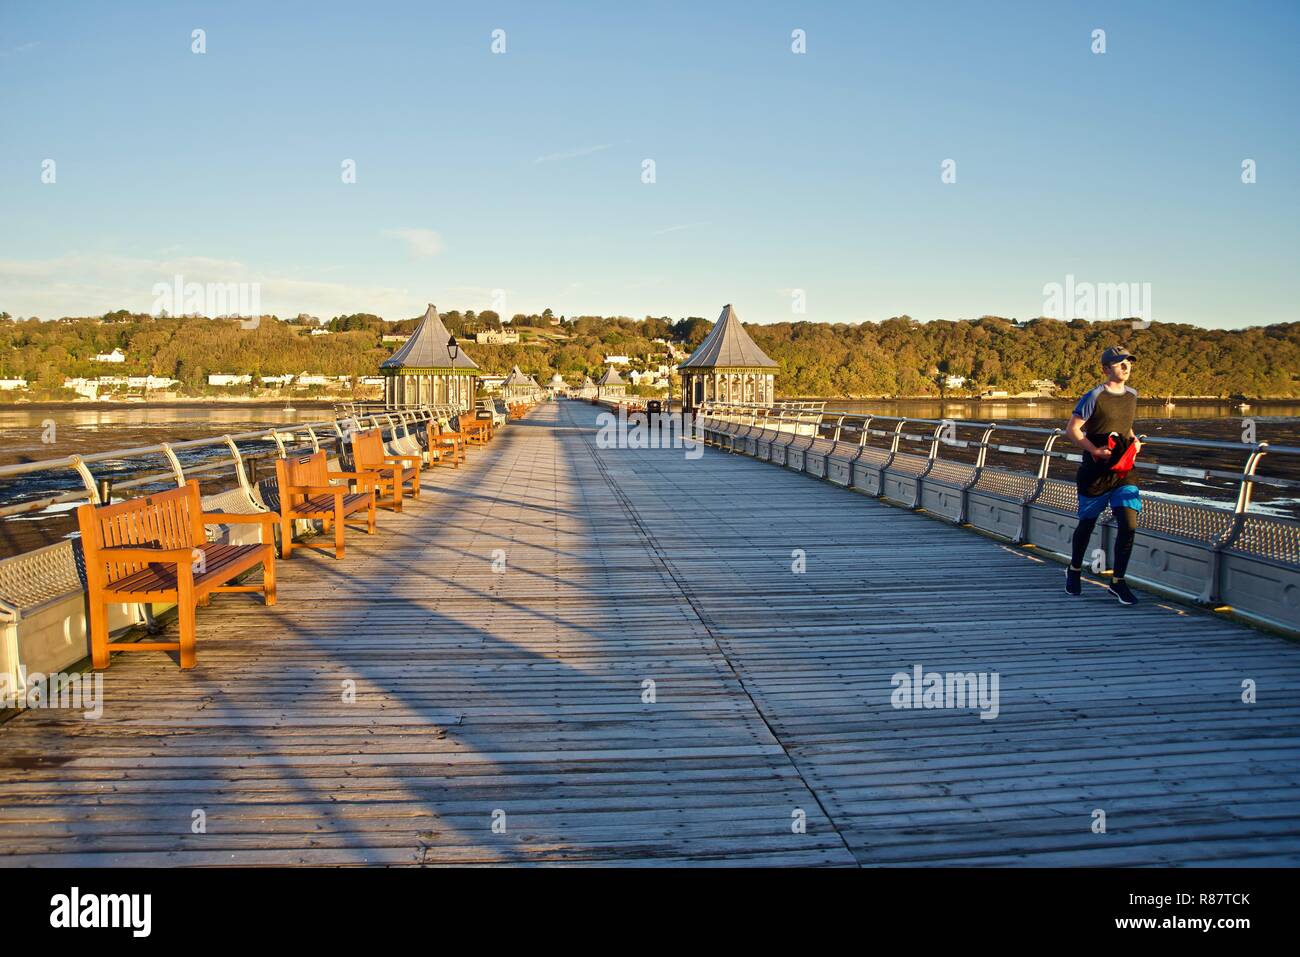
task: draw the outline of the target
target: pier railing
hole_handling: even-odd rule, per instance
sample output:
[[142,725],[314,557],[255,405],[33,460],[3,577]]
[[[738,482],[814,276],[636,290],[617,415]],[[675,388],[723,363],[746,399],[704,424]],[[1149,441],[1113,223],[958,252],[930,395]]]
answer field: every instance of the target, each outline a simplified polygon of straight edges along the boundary
[[[702,410],[705,443],[757,458],[1060,557],[1069,557],[1077,512],[1077,494],[1070,464],[1082,461],[1082,453],[1070,446],[1061,429],[999,423],[715,405]],[[1251,507],[1257,486],[1293,493],[1300,490],[1300,447],[1151,436],[1143,436],[1143,455],[1136,464],[1137,473],[1167,481],[1222,482],[1233,492],[1231,503],[1192,501],[1193,497],[1157,492],[1145,496],[1128,577],[1167,593],[1213,607],[1228,606],[1245,617],[1293,633],[1300,633],[1300,521]],[[1105,511],[1087,551],[1089,564],[1108,556],[1115,531],[1114,516]],[[1277,464],[1280,474],[1261,474],[1263,463]]]
[[[199,479],[205,512],[248,514],[275,510],[278,506],[273,460],[298,452],[323,450],[349,467],[348,437],[357,430],[379,428],[395,452],[410,452],[423,442],[421,424],[434,417],[451,418],[460,410],[439,406],[425,406],[271,427],[265,429],[180,442],[149,445],[0,466],[0,521],[16,515],[54,515],[86,502],[102,504],[133,490],[139,494]],[[49,673],[71,667],[87,655],[85,571],[77,537],[71,537],[0,560],[0,675],[8,675],[11,688],[22,690],[22,673]],[[116,631],[138,625],[154,626],[149,606],[110,606],[110,629]],[[255,540],[261,533],[257,526],[234,524],[211,528],[211,536],[235,544]],[[5,495],[5,485],[36,476],[63,488],[50,494]]]

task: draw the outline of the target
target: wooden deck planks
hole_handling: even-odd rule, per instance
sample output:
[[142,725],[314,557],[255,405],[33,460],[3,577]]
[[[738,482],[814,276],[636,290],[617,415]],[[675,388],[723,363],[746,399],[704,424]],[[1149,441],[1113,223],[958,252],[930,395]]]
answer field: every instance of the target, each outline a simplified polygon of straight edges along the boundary
[[[510,427],[459,470],[436,470],[402,514],[381,513],[378,536],[350,535],[347,560],[305,550],[279,565],[279,605],[265,609],[248,595],[218,596],[198,617],[199,668],[183,674],[162,655],[119,656],[105,676],[105,717],[89,722],[55,711],[27,711],[0,729],[0,862],[12,865],[437,864],[837,865],[852,864],[1293,864],[1300,860],[1300,732],[1300,648],[1212,615],[1155,600],[1122,610],[1090,587],[1081,600],[1063,595],[1060,568],[1028,553],[741,455],[597,448],[594,407],[574,402],[545,406]],[[985,721],[973,710],[894,710],[890,677],[920,662],[926,671],[998,672],[999,716]],[[1242,679],[1258,681],[1259,702],[1240,702]],[[1106,810],[1107,833],[1092,833],[1095,808]],[[194,810],[205,811],[207,833],[192,832]],[[791,830],[794,811],[806,813],[807,833]],[[795,549],[803,550],[807,570],[792,572]],[[655,703],[642,702],[644,681],[654,681]],[[493,832],[493,811],[505,812],[505,832]]]

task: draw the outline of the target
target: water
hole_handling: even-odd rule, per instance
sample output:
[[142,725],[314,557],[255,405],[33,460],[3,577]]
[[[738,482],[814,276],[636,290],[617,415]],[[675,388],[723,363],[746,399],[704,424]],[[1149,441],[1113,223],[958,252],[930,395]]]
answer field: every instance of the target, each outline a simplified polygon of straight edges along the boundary
[[[228,406],[130,404],[115,407],[97,406],[0,407],[0,466],[137,447],[192,440],[334,418],[332,403],[303,402],[290,411],[281,406],[243,404]],[[0,522],[0,558],[58,541],[75,531],[74,503],[64,503],[41,512],[12,516]],[[9,505],[85,488],[78,475],[70,467],[0,480],[0,504]],[[163,454],[94,463],[89,469],[99,479],[168,471],[170,467]],[[201,449],[180,451],[178,457],[186,468],[230,456],[227,447],[223,444]],[[235,482],[233,468],[202,479],[204,493],[231,487]],[[274,449],[273,442],[240,442],[241,453]],[[129,495],[143,494],[154,487],[131,489]]]

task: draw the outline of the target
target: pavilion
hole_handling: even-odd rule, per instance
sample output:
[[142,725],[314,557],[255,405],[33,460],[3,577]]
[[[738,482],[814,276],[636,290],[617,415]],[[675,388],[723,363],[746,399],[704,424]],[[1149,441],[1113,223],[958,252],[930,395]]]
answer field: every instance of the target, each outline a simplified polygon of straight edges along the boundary
[[706,401],[771,407],[774,401],[774,371],[778,364],[762,352],[745,330],[732,305],[724,306],[718,321],[700,345],[679,367],[683,382],[683,411],[698,411]]
[[461,412],[473,408],[479,366],[455,344],[453,353],[454,340],[431,303],[426,312],[415,332],[392,356],[381,364],[380,370],[384,378],[384,396],[387,407],[420,406],[449,406]]
[[610,366],[595,384],[597,389],[597,397],[603,399],[624,397],[626,392],[626,385],[614,367]]

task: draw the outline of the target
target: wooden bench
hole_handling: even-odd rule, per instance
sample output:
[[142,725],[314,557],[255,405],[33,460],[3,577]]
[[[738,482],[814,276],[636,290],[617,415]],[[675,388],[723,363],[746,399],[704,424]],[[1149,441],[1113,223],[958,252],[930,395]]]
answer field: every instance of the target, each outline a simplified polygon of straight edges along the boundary
[[454,467],[458,468],[460,463],[466,460],[466,440],[463,433],[444,428],[437,419],[430,419],[426,425],[428,443],[431,454],[437,449],[440,462],[444,453],[448,455]]
[[[412,498],[418,498],[420,489],[419,471],[422,464],[421,455],[391,455],[384,447],[380,430],[374,429],[352,434],[351,445],[354,469],[359,473],[373,473],[378,479],[374,486],[377,504],[387,506],[398,512],[402,510],[403,493],[409,488]],[[413,467],[404,463],[413,463]]]
[[462,415],[459,422],[460,430],[469,444],[486,445],[493,437],[492,419],[471,419]]
[[[281,558],[288,559],[292,554],[294,521],[298,519],[322,521],[324,533],[334,529],[334,550],[336,559],[343,559],[345,551],[344,537],[346,517],[363,511],[367,512],[367,532],[372,535],[375,531],[376,509],[374,488],[379,480],[375,472],[329,472],[324,450],[303,456],[295,456],[276,460],[281,538]],[[344,485],[335,485],[331,480],[351,480],[366,490],[353,493]]]
[[[273,514],[203,513],[198,483],[192,479],[180,488],[114,504],[80,506],[77,512],[86,570],[93,668],[107,668],[112,651],[178,651],[182,670],[196,665],[195,610],[217,592],[263,592],[265,604],[275,605],[274,547],[272,543]],[[179,642],[110,643],[107,624],[108,604],[175,603],[179,618]],[[236,545],[206,542],[206,525],[259,524],[263,527],[262,544]],[[259,564],[264,567],[262,585],[230,585],[234,578]]]

